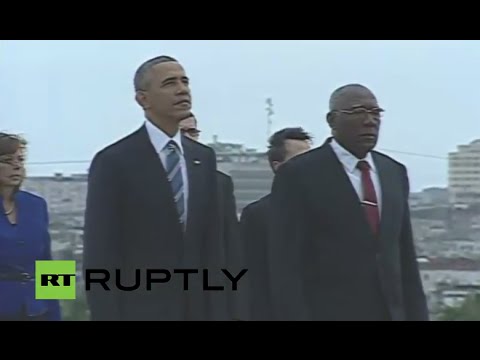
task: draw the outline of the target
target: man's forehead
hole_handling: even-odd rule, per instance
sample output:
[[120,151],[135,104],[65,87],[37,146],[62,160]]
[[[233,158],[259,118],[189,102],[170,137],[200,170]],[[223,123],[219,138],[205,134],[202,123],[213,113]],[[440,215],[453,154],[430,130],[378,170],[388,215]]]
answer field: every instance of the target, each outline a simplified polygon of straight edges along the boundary
[[371,107],[378,106],[378,102],[375,96],[369,89],[362,87],[350,87],[344,89],[340,92],[334,95],[331,100],[331,109],[341,109],[350,108]]
[[162,78],[176,77],[180,78],[186,76],[185,70],[184,69],[179,63],[175,62],[163,62],[152,67],[153,72],[158,76]]

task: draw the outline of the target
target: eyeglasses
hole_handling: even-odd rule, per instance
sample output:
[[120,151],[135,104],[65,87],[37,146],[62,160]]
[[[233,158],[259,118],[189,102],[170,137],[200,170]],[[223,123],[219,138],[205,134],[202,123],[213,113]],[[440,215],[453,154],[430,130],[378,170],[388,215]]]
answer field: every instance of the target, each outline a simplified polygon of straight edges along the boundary
[[337,112],[337,113],[341,113],[349,115],[355,115],[364,116],[368,114],[372,114],[374,118],[381,118],[385,110],[381,108],[377,107],[371,108],[370,109],[363,107],[355,107],[357,108],[349,109],[333,110],[332,113]]

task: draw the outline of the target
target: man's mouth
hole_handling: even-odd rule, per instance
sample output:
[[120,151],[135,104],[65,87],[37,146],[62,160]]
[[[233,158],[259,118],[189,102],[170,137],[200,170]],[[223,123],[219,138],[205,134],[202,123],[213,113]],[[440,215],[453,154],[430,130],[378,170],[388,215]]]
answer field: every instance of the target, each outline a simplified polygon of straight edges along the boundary
[[175,106],[189,106],[191,105],[191,101],[187,99],[183,100],[182,100],[176,103],[175,102]]
[[375,134],[364,134],[360,135],[361,138],[370,139],[376,139],[377,137],[377,135]]

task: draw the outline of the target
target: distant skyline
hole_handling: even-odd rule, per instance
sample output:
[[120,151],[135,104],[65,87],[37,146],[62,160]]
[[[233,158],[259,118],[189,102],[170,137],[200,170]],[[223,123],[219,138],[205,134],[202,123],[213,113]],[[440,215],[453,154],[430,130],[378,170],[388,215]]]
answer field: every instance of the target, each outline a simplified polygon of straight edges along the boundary
[[267,131],[266,98],[272,97],[274,105],[272,132],[286,126],[302,126],[314,135],[317,146],[330,134],[325,120],[330,92],[347,83],[359,82],[371,88],[386,111],[378,148],[430,155],[439,158],[433,158],[386,152],[408,167],[413,192],[427,187],[447,185],[448,153],[480,137],[479,82],[480,42],[471,40],[432,41],[366,40],[331,41],[323,40],[218,40],[136,40],[56,40],[0,40],[0,130],[24,134],[30,143],[28,161],[32,163],[54,161],[88,161],[80,164],[28,165],[29,175],[51,175],[55,172],[84,173],[96,152],[141,126],[144,117],[134,100],[133,73],[144,60],[162,54],[174,56],[183,64],[192,82],[193,104],[202,132],[202,142],[211,142],[215,134],[223,142],[242,143],[249,147],[265,151]]

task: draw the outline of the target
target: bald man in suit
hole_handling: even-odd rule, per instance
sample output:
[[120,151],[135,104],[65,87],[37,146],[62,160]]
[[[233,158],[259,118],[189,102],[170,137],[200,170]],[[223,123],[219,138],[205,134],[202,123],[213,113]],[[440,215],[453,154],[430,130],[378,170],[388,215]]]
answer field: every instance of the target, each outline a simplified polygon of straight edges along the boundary
[[274,320],[371,321],[410,321],[429,320],[428,309],[417,262],[409,210],[409,178],[404,165],[374,149],[377,143],[383,111],[371,89],[359,84],[350,84],[333,91],[327,121],[332,130],[333,139],[317,149],[297,157],[282,166],[276,175],[270,200],[271,216],[268,247],[269,279]]

